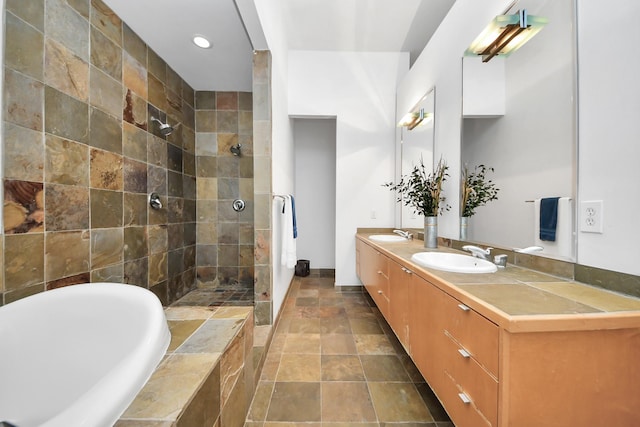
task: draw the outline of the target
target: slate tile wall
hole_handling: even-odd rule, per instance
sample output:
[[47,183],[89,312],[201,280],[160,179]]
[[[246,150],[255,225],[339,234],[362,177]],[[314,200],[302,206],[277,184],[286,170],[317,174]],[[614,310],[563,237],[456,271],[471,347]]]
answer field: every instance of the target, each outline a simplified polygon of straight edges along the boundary
[[[167,305],[195,287],[196,221],[195,91],[100,0],[7,0],[5,9],[4,98],[4,234],[0,240],[1,276],[0,305],[29,295],[69,284],[92,281],[111,281],[135,284],[153,290]],[[163,137],[151,117],[180,126],[169,137]],[[148,208],[147,198],[149,192],[158,192],[165,208],[159,211]]]

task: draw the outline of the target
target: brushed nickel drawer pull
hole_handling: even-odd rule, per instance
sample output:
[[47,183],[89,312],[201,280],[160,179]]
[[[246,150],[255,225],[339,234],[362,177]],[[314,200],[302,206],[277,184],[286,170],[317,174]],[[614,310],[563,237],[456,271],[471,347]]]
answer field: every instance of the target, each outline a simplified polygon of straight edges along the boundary
[[381,295],[383,294],[383,291],[379,290],[376,292]]
[[470,308],[464,304],[460,303],[459,305],[458,303],[458,307],[462,310],[466,312],[471,310],[470,309]]
[[470,358],[471,354],[467,351],[466,350],[461,348],[462,349],[458,349],[459,354],[464,358]]
[[459,393],[458,395],[461,400],[464,404],[469,404],[471,403],[471,399],[464,393]]

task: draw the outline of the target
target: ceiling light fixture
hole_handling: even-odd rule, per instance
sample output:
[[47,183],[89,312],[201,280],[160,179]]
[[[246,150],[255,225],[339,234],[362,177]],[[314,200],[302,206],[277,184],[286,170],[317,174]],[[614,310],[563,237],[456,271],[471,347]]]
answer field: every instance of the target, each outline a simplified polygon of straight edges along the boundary
[[197,46],[201,48],[206,49],[211,47],[211,44],[209,40],[203,36],[199,35],[194,35],[193,38],[193,43]]
[[518,13],[511,15],[498,15],[482,32],[473,42],[465,52],[466,55],[480,55],[483,57],[482,62],[487,62],[497,55],[506,57],[518,49],[534,36],[548,23],[548,19],[532,15],[528,15],[526,9],[522,9]]

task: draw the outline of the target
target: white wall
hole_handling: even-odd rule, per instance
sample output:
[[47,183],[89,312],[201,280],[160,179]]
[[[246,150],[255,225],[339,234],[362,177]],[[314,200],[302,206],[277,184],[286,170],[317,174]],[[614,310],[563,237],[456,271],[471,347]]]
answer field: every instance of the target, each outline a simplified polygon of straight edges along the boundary
[[336,119],[294,119],[295,171],[295,198],[298,235],[297,240],[297,259],[308,259],[312,269],[334,269],[336,261],[335,255],[336,203]]
[[370,53],[291,51],[289,55],[289,114],[293,116],[336,116],[336,286],[360,284],[355,271],[355,234],[358,227],[392,227],[395,220],[393,194],[381,184],[394,180],[395,158],[395,90],[398,82],[408,69],[409,58],[407,53]]
[[440,217],[438,227],[439,235],[452,238],[459,238],[459,202],[458,198],[461,163],[460,159],[462,76],[462,54],[471,42],[496,15],[502,13],[511,0],[457,0],[436,32],[398,88],[397,113],[400,118],[408,110],[432,87],[436,87],[435,130],[435,162],[441,157],[448,163],[450,178],[445,182],[444,189],[445,193],[456,196],[447,198],[447,202],[452,208]]
[[585,0],[578,0],[579,90],[579,201],[604,200],[604,234],[578,233],[578,262],[585,265],[594,266],[640,276],[639,250],[640,184],[640,96],[640,59],[637,46],[640,36],[640,28],[635,21],[640,14],[640,3],[636,0],[614,0],[604,3]]

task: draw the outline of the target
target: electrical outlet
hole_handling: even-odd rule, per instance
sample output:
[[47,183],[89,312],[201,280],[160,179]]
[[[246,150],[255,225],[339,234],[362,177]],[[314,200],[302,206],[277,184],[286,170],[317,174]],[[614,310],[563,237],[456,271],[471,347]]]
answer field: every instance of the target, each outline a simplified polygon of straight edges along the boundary
[[603,233],[603,201],[600,200],[596,201],[587,201],[581,202],[580,223],[580,231],[592,233]]
[[371,212],[371,219],[377,219],[377,213],[375,209],[372,209]]

